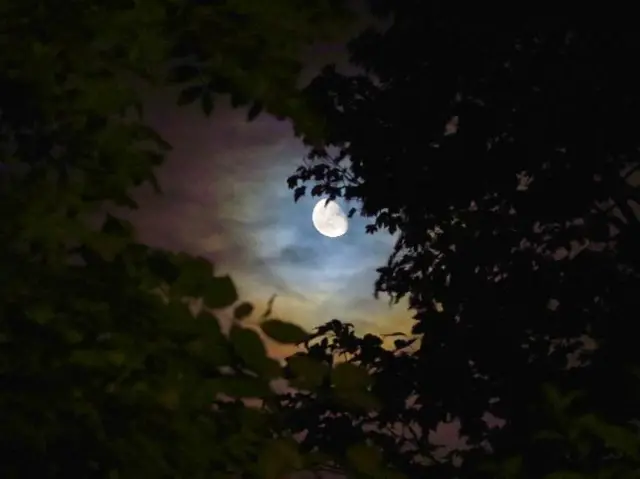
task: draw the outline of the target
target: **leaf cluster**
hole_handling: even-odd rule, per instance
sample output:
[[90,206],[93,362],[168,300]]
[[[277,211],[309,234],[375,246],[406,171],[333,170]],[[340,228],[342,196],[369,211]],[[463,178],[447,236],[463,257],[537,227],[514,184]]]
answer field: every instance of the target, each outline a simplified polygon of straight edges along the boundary
[[[160,192],[154,173],[172,147],[144,122],[143,96],[152,88],[169,88],[182,105],[197,100],[205,114],[210,114],[216,97],[230,94],[234,106],[249,106],[251,119],[261,111],[292,120],[298,130],[314,136],[319,130],[297,88],[300,56],[311,42],[333,34],[345,19],[340,2],[281,0],[273,2],[196,2],[176,0],[143,0],[104,2],[26,1],[0,1],[0,250],[0,425],[1,477],[12,478],[249,477],[275,479],[307,464],[293,439],[282,431],[276,411],[267,406],[274,396],[272,380],[283,375],[281,365],[268,356],[257,332],[238,323],[252,313],[253,306],[242,302],[230,277],[219,275],[208,260],[151,248],[137,241],[133,225],[110,213],[114,207],[136,208],[131,188],[149,182]],[[305,333],[289,323],[267,318],[261,329],[277,341],[297,342]],[[228,333],[222,331],[217,311],[232,308],[236,321]],[[246,399],[254,398],[263,406],[247,406]]]
[[[631,59],[640,54],[640,39],[636,28],[601,11],[574,15],[560,7],[528,16],[511,7],[476,6],[463,9],[449,1],[397,2],[369,1],[373,13],[386,16],[386,26],[365,31],[350,43],[351,73],[326,68],[305,91],[329,124],[325,145],[311,148],[307,160],[287,181],[296,199],[307,193],[356,200],[361,215],[372,220],[365,231],[396,233],[398,238],[387,264],[380,268],[374,292],[389,294],[394,302],[407,298],[415,319],[413,333],[420,337],[420,348],[410,359],[396,358],[379,373],[390,382],[397,377],[397,397],[383,396],[382,405],[411,401],[422,434],[415,442],[423,452],[427,434],[444,420],[458,419],[469,449],[447,456],[448,469],[428,464],[429,474],[484,476],[477,465],[490,454],[500,463],[519,456],[525,474],[536,478],[562,470],[606,472],[610,450],[594,448],[587,465],[569,451],[573,445],[540,446],[534,439],[547,418],[539,391],[546,383],[585,394],[578,411],[614,428],[626,428],[637,417],[638,391],[632,371],[640,363],[634,330],[640,273],[636,244],[640,235],[639,223],[637,108],[640,98],[636,85],[640,79]],[[391,416],[406,427],[411,424],[402,411]],[[407,459],[396,459],[409,474],[417,474]],[[623,474],[636,474],[636,466],[625,462]],[[502,427],[493,427],[486,414],[505,422]],[[349,350],[352,339],[343,338],[339,346]],[[461,457],[465,468],[454,466]]]

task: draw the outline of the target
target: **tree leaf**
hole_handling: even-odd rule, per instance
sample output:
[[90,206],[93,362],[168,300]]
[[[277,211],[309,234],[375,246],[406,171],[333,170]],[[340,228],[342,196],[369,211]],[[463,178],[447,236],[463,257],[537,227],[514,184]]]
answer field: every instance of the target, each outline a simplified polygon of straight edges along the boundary
[[102,368],[107,365],[107,356],[98,351],[89,349],[80,349],[72,352],[70,356],[70,362],[87,368],[94,369]]
[[229,307],[235,303],[238,299],[238,294],[234,283],[228,275],[218,277],[214,277],[207,282],[203,296],[204,304],[208,307],[214,309],[219,309]]
[[297,202],[300,198],[304,196],[306,191],[306,187],[304,186],[300,186],[294,189],[294,201]]
[[298,469],[302,468],[303,464],[302,458],[294,441],[281,439],[275,439],[268,442],[266,446],[261,453],[258,460],[259,467],[261,474],[264,479],[279,479]]
[[293,356],[287,359],[288,365],[296,377],[290,381],[291,385],[297,388],[313,391],[320,386],[329,373],[330,367],[325,363],[311,358],[307,356]]
[[250,316],[254,310],[254,306],[250,303],[246,302],[243,302],[237,306],[234,310],[234,318],[237,320],[242,320]]
[[380,451],[375,448],[362,443],[351,445],[347,450],[346,455],[348,460],[357,471],[366,474],[374,474],[378,469],[380,467],[381,457]]
[[173,262],[165,252],[155,251],[149,254],[147,261],[148,266],[151,273],[159,278],[164,282],[170,285],[176,281],[179,277],[181,272],[179,267]]
[[108,235],[110,235],[127,238],[131,238],[133,235],[133,228],[132,224],[128,221],[118,218],[110,214],[107,214],[102,226],[102,232]]
[[522,469],[522,463],[523,461],[522,456],[518,455],[509,458],[503,463],[501,469],[503,474],[505,478],[512,478],[519,477],[521,473]]
[[613,424],[609,424],[592,414],[588,414],[578,419],[578,424],[583,428],[589,431],[603,440],[606,446],[633,458],[638,458],[640,450],[640,437],[633,432],[625,428]]
[[261,323],[260,327],[265,334],[270,338],[278,342],[285,344],[299,344],[305,341],[310,335],[302,328],[294,324],[275,319],[270,319]]
[[366,390],[372,383],[372,376],[363,368],[350,363],[340,363],[334,367],[331,373],[332,382],[336,389],[341,391],[362,390]]
[[213,278],[213,265],[206,258],[200,257],[194,258],[182,255],[178,255],[174,260],[178,265],[180,269],[180,274],[178,279],[172,286],[172,293],[177,296],[200,297],[204,295],[207,287]]
[[253,330],[235,325],[233,325],[230,331],[230,340],[236,353],[249,368],[257,373],[262,377],[270,379],[278,375],[280,369],[278,363],[267,356],[266,348],[260,336]]
[[202,336],[188,344],[189,350],[194,354],[199,355],[213,366],[217,367],[229,365],[231,361],[230,344],[227,338],[223,333],[221,328],[219,319],[207,311],[202,311],[198,314],[196,322],[199,323],[202,331]]
[[381,405],[380,401],[376,396],[369,392],[357,389],[348,389],[346,390],[340,390],[336,391],[335,397],[339,403],[350,408],[356,408],[368,411],[374,411],[380,409]]

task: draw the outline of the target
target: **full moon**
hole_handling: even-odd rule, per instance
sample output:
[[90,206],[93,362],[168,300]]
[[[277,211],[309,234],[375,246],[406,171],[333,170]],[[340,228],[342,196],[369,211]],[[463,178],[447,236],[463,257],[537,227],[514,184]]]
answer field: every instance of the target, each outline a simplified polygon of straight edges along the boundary
[[312,221],[316,229],[323,235],[331,238],[335,238],[344,235],[348,229],[348,221],[346,216],[339,205],[335,202],[322,199],[315,206],[312,213]]

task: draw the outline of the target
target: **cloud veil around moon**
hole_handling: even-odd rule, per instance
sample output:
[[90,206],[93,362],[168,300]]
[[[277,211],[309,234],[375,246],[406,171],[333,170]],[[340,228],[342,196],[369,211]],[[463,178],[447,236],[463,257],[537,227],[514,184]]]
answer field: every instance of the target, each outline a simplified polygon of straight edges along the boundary
[[[230,273],[238,285],[242,298],[254,302],[259,312],[274,293],[278,295],[275,306],[276,314],[307,327],[316,326],[335,317],[362,325],[365,329],[379,331],[406,329],[411,321],[404,305],[390,309],[386,300],[375,300],[372,295],[376,268],[384,264],[393,246],[394,238],[387,234],[367,235],[364,230],[366,220],[356,217],[350,219],[347,233],[337,238],[323,237],[312,225],[311,212],[319,198],[304,197],[294,204],[292,192],[287,188],[286,179],[302,161],[305,148],[294,138],[289,124],[264,116],[250,123],[245,122],[245,112],[222,106],[208,119],[194,108],[177,108],[160,96],[151,102],[147,111],[150,122],[175,148],[157,175],[164,194],[158,197],[145,187],[135,193],[141,207],[132,217],[142,239],[154,245],[204,256],[213,261],[219,272]],[[347,210],[352,205],[342,205]]]

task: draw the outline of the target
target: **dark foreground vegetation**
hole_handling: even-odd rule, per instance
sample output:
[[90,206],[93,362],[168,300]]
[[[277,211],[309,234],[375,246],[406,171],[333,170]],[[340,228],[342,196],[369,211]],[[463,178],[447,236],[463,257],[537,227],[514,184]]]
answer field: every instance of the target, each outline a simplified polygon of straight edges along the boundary
[[[587,12],[495,10],[482,4],[464,9],[452,2],[371,0],[369,7],[389,29],[365,31],[350,42],[351,61],[362,72],[345,76],[329,66],[302,91],[296,85],[305,46],[340,32],[350,19],[338,3],[320,0],[226,1],[146,0],[105,2],[1,1],[0,9],[0,395],[1,478],[282,478],[296,471],[326,471],[358,478],[483,478],[608,479],[640,477],[640,366],[635,319],[640,311],[639,161],[640,33],[630,20],[632,12]],[[397,335],[395,348],[382,348],[382,337],[359,334],[336,319],[310,333],[266,314],[260,328],[276,341],[304,346],[284,366],[269,358],[257,333],[241,324],[254,308],[239,299],[231,278],[217,275],[209,261],[140,245],[129,222],[102,213],[107,205],[136,208],[129,191],[145,181],[157,186],[154,173],[171,146],[145,124],[140,91],[170,86],[180,105],[197,102],[208,116],[220,95],[230,95],[235,106],[291,120],[310,148],[306,162],[288,181],[296,199],[305,193],[361,200],[360,214],[372,219],[368,231],[399,232],[399,240],[374,289],[408,301],[416,317],[411,337]],[[458,419],[467,449],[438,451],[427,436],[440,422]],[[228,336],[222,333],[215,312],[229,308],[237,319]],[[296,392],[278,395],[269,385],[286,377]],[[206,306],[195,312],[189,305],[197,298]]]

